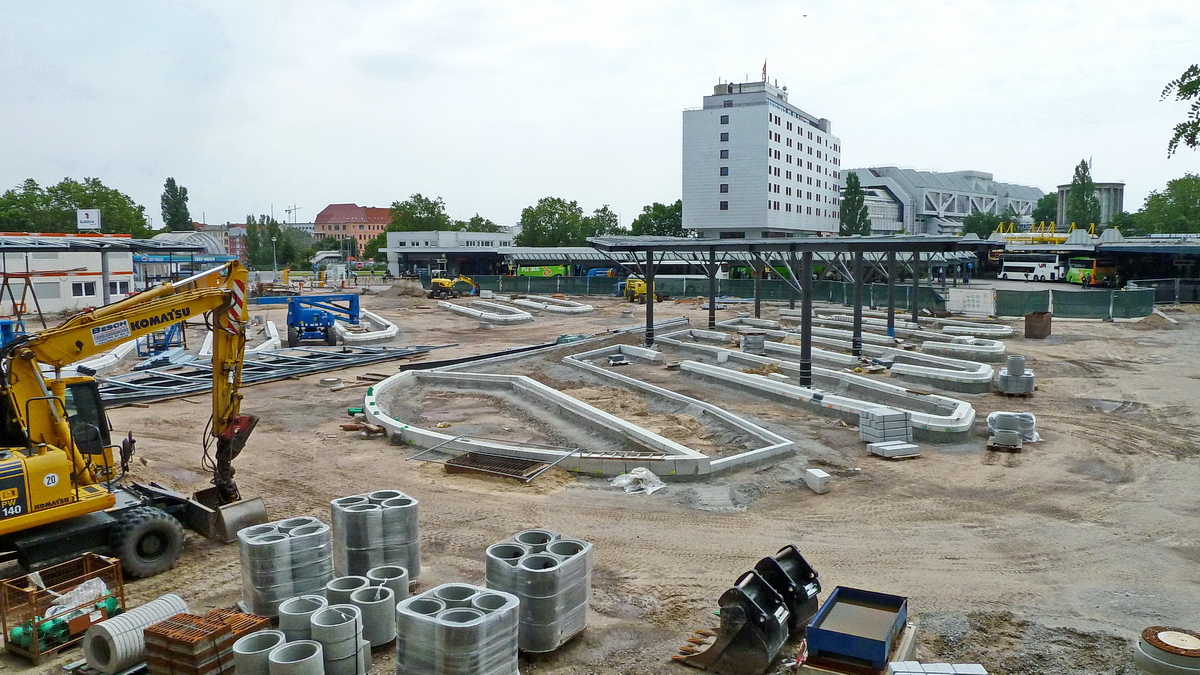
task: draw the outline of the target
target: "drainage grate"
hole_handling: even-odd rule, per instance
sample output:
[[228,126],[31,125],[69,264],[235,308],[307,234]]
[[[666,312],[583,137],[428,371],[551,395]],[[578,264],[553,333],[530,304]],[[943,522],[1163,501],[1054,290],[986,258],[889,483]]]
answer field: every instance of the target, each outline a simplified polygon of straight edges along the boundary
[[451,473],[460,472],[483,472],[515,478],[528,482],[549,466],[544,462],[493,455],[489,455],[476,452],[469,452],[453,458],[445,462],[446,471]]

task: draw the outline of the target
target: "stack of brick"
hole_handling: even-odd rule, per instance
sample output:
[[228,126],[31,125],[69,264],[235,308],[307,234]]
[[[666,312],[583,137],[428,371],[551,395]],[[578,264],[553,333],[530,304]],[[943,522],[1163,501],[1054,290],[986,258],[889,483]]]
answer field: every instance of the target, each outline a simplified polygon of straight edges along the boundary
[[909,418],[909,413],[884,407],[866,409],[861,412],[859,421],[860,439],[868,443],[877,443],[895,441],[902,441],[908,443],[912,442],[912,433]]
[[203,616],[185,613],[178,614],[145,629],[146,661],[150,675],[225,675],[234,673],[232,646],[237,639],[247,634],[269,627],[269,619],[227,610],[215,610]]

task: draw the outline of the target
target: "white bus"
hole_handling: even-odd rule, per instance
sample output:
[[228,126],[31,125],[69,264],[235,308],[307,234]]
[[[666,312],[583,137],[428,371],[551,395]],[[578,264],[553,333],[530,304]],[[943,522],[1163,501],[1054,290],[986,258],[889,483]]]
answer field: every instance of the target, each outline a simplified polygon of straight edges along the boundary
[[1060,281],[1065,279],[1066,273],[1066,262],[1064,257],[1053,253],[1002,253],[1001,258],[1001,266],[999,277],[1006,280],[1047,281]]

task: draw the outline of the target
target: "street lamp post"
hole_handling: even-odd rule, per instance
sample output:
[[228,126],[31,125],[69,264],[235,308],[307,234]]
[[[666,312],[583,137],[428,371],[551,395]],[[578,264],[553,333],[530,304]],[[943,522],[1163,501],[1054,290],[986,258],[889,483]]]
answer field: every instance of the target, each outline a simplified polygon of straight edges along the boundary
[[273,277],[277,276],[276,242],[277,237],[273,236],[271,237],[272,247],[273,269]]

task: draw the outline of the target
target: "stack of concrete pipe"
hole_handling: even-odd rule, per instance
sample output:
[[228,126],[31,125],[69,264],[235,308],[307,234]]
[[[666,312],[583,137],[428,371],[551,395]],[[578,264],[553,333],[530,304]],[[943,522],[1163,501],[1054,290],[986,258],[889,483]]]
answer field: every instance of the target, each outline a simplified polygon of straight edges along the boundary
[[262,630],[241,637],[233,645],[233,660],[235,672],[239,675],[269,675],[269,657],[272,652],[289,641],[284,632],[276,630]]
[[592,544],[581,540],[568,538],[549,530],[533,529],[520,532],[511,538],[493,545],[486,550],[486,587],[515,594],[520,599],[519,622],[519,647],[524,652],[548,652],[556,649],[586,627],[592,566]]
[[441,675],[518,675],[518,597],[509,593],[481,588],[467,584],[451,583],[442,585],[400,602],[396,609],[397,636],[396,643],[396,673],[437,673]]
[[334,604],[316,611],[310,617],[312,639],[321,645],[324,675],[365,675],[370,666],[370,645],[363,637],[364,622],[362,614],[358,607],[348,604]]
[[306,594],[287,599],[278,605],[279,619],[279,629],[285,637],[288,642],[311,639],[311,629],[310,618],[313,613],[328,606],[328,602],[325,596],[316,594]]
[[417,500],[397,490],[381,490],[369,493],[338,498],[331,502],[331,520],[333,527],[334,553],[334,569],[340,575],[361,575],[373,568],[386,565],[399,565],[407,570],[410,582],[420,576],[420,554]]
[[[325,675],[322,644],[312,640],[302,640],[284,644],[272,650],[268,655],[268,675]],[[243,675],[239,669],[238,675]]]
[[393,592],[395,601],[403,600],[409,597],[409,578],[407,569],[399,565],[385,565],[369,569],[365,576],[371,581],[372,586],[382,586],[390,588]]
[[244,608],[252,614],[272,617],[277,616],[280,603],[295,596],[320,592],[332,576],[333,566],[330,528],[318,519],[309,517],[296,517],[247,528],[238,532],[239,548],[241,558]]
[[83,639],[84,655],[89,666],[103,673],[110,675],[126,670],[143,661],[145,657],[145,628],[188,610],[187,605],[177,594],[167,594],[115,617],[98,623],[88,628]]

